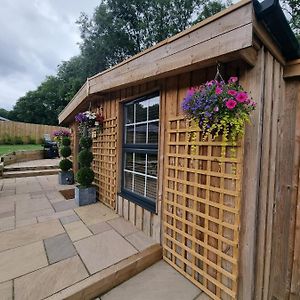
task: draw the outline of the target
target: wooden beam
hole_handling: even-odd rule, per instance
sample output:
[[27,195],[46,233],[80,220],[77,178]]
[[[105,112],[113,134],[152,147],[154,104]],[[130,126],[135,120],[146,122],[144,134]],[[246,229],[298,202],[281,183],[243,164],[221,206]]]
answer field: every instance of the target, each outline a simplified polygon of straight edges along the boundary
[[152,265],[162,258],[162,250],[161,246],[156,244],[139,253],[132,256],[89,277],[47,298],[47,300],[66,299],[71,300],[77,300],[92,299],[107,292]]
[[298,60],[294,60],[288,63],[287,64],[284,68],[284,75],[283,73],[284,78],[287,78],[300,77],[300,59],[296,59]]

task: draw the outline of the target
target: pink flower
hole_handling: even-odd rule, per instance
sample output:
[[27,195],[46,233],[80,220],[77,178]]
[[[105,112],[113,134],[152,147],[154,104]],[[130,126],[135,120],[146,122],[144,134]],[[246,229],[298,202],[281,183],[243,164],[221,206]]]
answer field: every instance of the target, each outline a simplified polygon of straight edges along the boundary
[[223,92],[222,88],[218,87],[217,86],[215,92],[218,96],[219,95]]
[[239,92],[238,94],[237,92],[236,99],[237,101],[241,103],[245,102],[248,98],[248,96],[246,92]]
[[213,85],[215,82],[216,81],[212,80],[208,82],[207,81],[207,86],[209,86],[209,87]]
[[238,81],[238,77],[233,76],[229,78],[228,83],[234,83]]
[[236,96],[237,95],[237,91],[235,90],[228,90],[228,92],[227,93],[232,96]]
[[227,108],[230,110],[232,110],[237,104],[237,102],[231,98],[232,99],[230,99],[225,103]]
[[257,104],[255,103],[257,102],[251,101],[250,104],[252,107],[256,107]]
[[219,111],[219,107],[217,106],[214,107],[214,112],[218,112]]

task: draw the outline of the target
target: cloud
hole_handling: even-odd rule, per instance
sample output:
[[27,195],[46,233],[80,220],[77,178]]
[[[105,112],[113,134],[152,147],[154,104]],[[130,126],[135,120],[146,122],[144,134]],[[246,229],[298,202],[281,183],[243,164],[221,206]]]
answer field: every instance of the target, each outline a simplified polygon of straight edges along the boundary
[[91,16],[94,9],[101,2],[98,0],[91,0],[87,1],[77,0],[33,0],[29,1],[19,0],[1,0],[0,37],[0,89],[1,93],[0,102],[0,107],[11,109],[18,98],[26,94],[27,91],[34,89],[44,80],[47,75],[55,74],[58,65],[61,61],[66,60],[80,52],[77,44],[80,40],[80,36],[78,27],[75,23],[81,12],[85,12]]

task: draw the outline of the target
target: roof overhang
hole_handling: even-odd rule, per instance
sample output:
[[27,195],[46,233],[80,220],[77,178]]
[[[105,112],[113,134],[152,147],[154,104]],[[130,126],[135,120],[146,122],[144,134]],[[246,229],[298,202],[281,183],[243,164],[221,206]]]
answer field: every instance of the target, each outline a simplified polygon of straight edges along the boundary
[[[251,0],[243,0],[221,12],[172,37],[165,40],[111,68],[88,79],[71,101],[59,115],[59,123],[66,124],[72,122],[74,116],[78,111],[86,106],[85,103],[93,100],[93,95],[100,95],[118,89],[129,86],[151,81],[156,79],[163,78],[210,65],[215,64],[216,60],[223,62],[240,58],[244,59],[251,64],[251,57],[255,58],[255,52],[252,48],[253,42],[253,8]],[[245,51],[250,51],[252,55],[245,55]]]

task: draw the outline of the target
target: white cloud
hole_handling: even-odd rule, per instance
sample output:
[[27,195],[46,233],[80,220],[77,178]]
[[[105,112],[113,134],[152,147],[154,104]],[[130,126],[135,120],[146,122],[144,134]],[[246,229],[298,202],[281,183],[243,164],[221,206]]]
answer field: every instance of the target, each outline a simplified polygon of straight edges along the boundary
[[47,76],[55,73],[58,64],[63,60],[67,60],[71,57],[79,53],[77,42],[81,41],[78,27],[75,23],[82,11],[91,15],[94,9],[100,2],[100,0],[92,0],[88,1],[78,0],[34,0],[30,1],[18,0],[1,0],[0,37],[0,90],[1,94],[0,103],[0,107],[11,109],[18,98],[24,95],[28,91],[36,88]]

